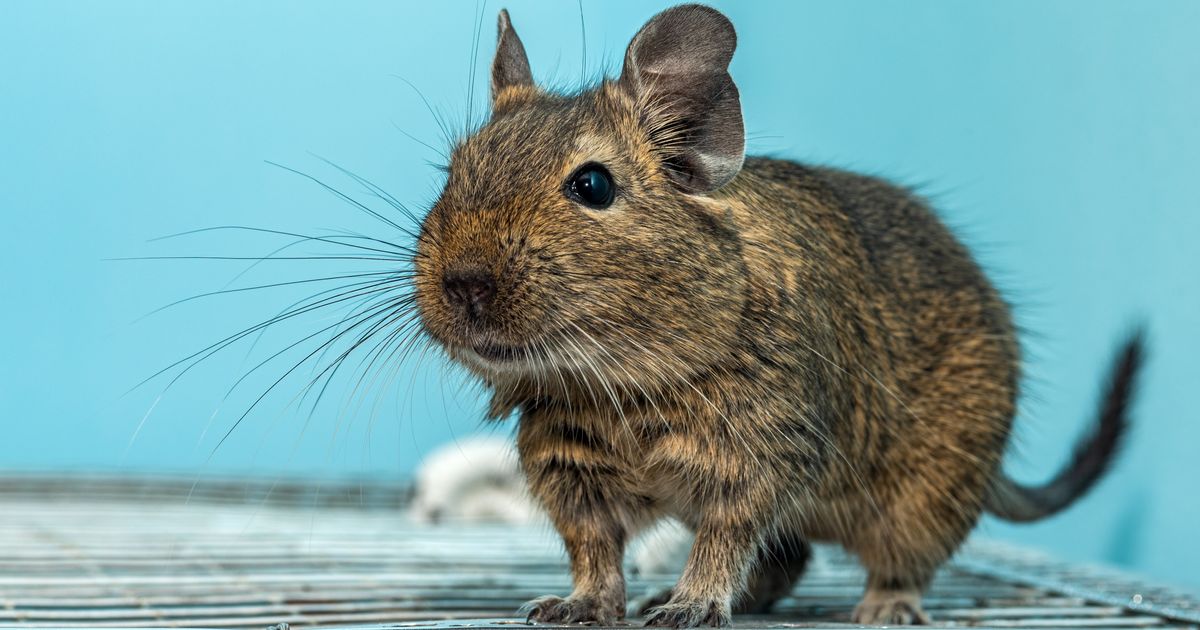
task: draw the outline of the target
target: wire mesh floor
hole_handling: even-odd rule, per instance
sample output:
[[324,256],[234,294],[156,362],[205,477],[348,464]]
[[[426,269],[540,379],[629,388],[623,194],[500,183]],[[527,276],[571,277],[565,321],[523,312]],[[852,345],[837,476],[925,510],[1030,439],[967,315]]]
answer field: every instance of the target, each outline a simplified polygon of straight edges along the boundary
[[[327,486],[210,481],[198,486],[183,480],[48,479],[0,478],[0,625],[24,627],[265,627],[269,625],[508,629],[525,623],[512,617],[518,605],[539,595],[569,592],[570,582],[561,545],[546,528],[493,526],[428,527],[411,524],[400,509],[407,494],[396,486]],[[1055,562],[1038,554],[992,543],[974,542],[939,574],[924,603],[938,626],[1003,628],[1200,627],[1200,602],[1186,595],[1134,582],[1121,574]],[[770,616],[736,618],[739,628],[843,627],[862,590],[863,573],[843,555],[828,550],[792,595]],[[630,597],[671,585],[673,575],[631,577]]]

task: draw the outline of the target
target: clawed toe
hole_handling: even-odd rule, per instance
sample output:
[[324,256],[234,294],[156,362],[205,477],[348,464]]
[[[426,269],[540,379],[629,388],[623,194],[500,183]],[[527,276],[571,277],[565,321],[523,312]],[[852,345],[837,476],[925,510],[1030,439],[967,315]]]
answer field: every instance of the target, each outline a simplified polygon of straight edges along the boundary
[[920,594],[913,591],[869,591],[853,611],[852,622],[868,625],[911,625],[932,623],[929,617],[923,610],[920,603]]
[[645,627],[680,628],[691,628],[703,625],[714,627],[721,627],[728,626],[730,622],[730,611],[728,605],[717,601],[681,601],[668,603],[647,610],[645,623]]
[[618,606],[606,606],[592,598],[572,597],[564,598],[553,596],[544,596],[531,601],[522,606],[518,612],[526,617],[527,621],[546,623],[596,623],[602,625],[612,625],[624,615]]

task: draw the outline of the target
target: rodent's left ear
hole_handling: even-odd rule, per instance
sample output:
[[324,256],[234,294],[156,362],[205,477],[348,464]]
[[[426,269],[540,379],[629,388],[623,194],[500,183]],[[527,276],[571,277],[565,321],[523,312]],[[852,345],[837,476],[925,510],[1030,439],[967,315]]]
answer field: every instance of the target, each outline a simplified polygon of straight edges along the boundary
[[513,27],[507,10],[501,9],[498,18],[498,31],[497,48],[492,66],[491,93],[494,104],[499,95],[507,88],[523,86],[533,87],[533,79],[524,46]]
[[668,175],[681,187],[691,192],[705,192],[717,189],[727,183],[740,171],[744,158],[744,132],[739,93],[727,69],[736,46],[736,34],[730,21],[716,9],[694,4],[666,9],[647,22],[632,40],[626,52],[620,83],[637,101],[644,124],[661,155]]

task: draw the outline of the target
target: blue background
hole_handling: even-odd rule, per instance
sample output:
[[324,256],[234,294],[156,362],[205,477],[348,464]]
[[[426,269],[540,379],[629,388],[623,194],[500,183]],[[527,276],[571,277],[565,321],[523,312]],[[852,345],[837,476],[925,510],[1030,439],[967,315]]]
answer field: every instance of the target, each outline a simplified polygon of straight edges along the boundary
[[[263,162],[285,163],[369,202],[360,185],[317,157],[325,157],[375,182],[413,208],[426,208],[437,189],[440,134],[422,96],[459,130],[468,116],[468,92],[481,113],[498,5],[474,3],[10,2],[0,3],[0,303],[0,468],[19,470],[93,470],[313,476],[405,476],[430,447],[478,429],[481,403],[476,391],[432,354],[395,363],[364,393],[351,375],[337,379],[311,420],[289,405],[305,379],[289,379],[215,448],[240,414],[291,363],[266,366],[226,399],[227,388],[269,353],[329,322],[316,317],[272,329],[252,351],[246,343],[207,360],[166,391],[164,378],[122,394],[156,370],[305,296],[316,284],[213,296],[138,319],[171,301],[227,286],[247,262],[105,259],[130,256],[265,255],[290,240],[262,233],[213,232],[148,243],[148,239],[190,229],[235,224],[307,233],[346,229],[390,239],[400,236],[309,181]],[[984,533],[1046,547],[1063,557],[1116,563],[1174,583],[1200,587],[1197,383],[1200,215],[1195,191],[1200,152],[1200,2],[874,2],[717,2],[733,18],[742,39],[732,69],[742,93],[751,150],[871,171],[923,187],[1016,304],[1028,355],[1028,392],[1008,467],[1021,479],[1042,480],[1056,469],[1091,415],[1101,377],[1117,336],[1139,317],[1151,325],[1153,349],[1131,443],[1114,475],[1078,506],[1052,521],[1020,528],[987,521]],[[575,3],[508,1],[538,77],[570,85],[617,65],[628,38],[664,2],[584,2],[586,57]],[[389,261],[277,261],[259,265],[228,287],[248,286],[338,273],[395,269]],[[335,251],[309,242],[286,251],[298,255]],[[478,54],[472,54],[477,17],[483,16]]]

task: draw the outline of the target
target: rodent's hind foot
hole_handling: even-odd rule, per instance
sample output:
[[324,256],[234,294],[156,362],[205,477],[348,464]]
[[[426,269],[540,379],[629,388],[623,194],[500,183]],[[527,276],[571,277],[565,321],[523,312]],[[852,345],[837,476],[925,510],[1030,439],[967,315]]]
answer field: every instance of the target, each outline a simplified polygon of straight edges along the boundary
[[703,625],[714,627],[724,627],[730,625],[731,617],[730,607],[728,603],[715,600],[671,601],[665,604],[651,608],[646,613],[645,627],[675,628],[692,628]]
[[863,598],[854,609],[851,619],[853,623],[868,625],[901,625],[930,624],[932,619],[921,608],[921,593],[915,590],[886,590],[869,588]]
[[526,616],[527,621],[547,623],[591,623],[608,626],[613,624],[624,617],[623,604],[613,605],[603,602],[599,598],[571,596],[566,598],[554,596],[544,596],[527,602],[519,609],[518,614]]

